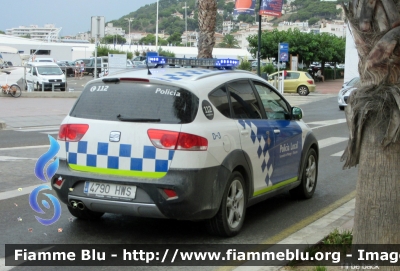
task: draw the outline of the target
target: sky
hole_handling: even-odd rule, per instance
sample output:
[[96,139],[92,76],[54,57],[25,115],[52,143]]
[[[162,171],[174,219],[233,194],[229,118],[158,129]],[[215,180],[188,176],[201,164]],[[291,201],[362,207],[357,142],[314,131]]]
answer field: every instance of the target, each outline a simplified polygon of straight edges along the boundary
[[25,26],[34,25],[43,26],[46,24],[54,24],[56,28],[62,27],[60,36],[75,35],[81,32],[91,31],[91,16],[105,16],[105,22],[118,19],[148,4],[154,3],[158,0],[65,0],[36,0],[32,1],[24,0],[16,0],[6,1],[4,2],[1,9],[2,19],[0,25],[0,30],[5,31],[10,28],[17,28],[20,26]]

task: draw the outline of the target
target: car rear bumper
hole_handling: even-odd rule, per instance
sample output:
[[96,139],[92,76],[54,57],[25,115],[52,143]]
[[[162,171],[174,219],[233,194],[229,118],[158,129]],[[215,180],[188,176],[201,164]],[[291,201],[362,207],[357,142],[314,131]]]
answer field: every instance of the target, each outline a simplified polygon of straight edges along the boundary
[[[171,168],[163,178],[155,179],[132,177],[104,175],[77,171],[70,169],[65,160],[60,160],[59,169],[52,179],[51,184],[57,195],[62,202],[71,206],[71,200],[82,202],[85,207],[93,211],[125,214],[144,217],[165,218],[188,220],[197,220],[210,218],[214,216],[218,210],[222,196],[223,190],[216,184],[218,176],[226,174],[228,170],[221,166],[201,169],[179,170]],[[84,187],[86,181],[136,186],[136,194],[135,199],[119,199],[90,196],[84,193]],[[170,198],[164,193],[163,189],[173,189],[176,193],[178,197]],[[60,176],[64,181],[61,187],[56,186],[55,182]]]

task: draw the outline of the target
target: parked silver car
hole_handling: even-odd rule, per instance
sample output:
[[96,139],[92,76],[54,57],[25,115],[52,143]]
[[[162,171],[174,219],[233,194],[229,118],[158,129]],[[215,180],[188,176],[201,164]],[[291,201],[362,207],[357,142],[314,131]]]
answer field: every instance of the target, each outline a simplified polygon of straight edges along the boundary
[[360,79],[359,77],[355,77],[349,81],[344,83],[341,90],[339,91],[338,96],[338,101],[339,109],[342,110],[347,106],[348,99],[353,90],[357,89],[357,86],[360,81]]

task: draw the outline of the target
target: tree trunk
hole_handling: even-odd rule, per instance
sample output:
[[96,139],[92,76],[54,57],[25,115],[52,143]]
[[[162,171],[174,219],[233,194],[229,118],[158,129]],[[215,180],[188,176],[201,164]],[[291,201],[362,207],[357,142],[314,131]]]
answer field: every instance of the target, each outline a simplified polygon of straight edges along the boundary
[[[353,244],[400,244],[400,137],[400,45],[400,17],[397,0],[352,0],[348,7],[344,6],[345,12],[349,22],[360,60],[358,65],[360,74],[361,84],[351,95],[346,112],[346,116],[350,134],[349,143],[342,157],[345,161],[344,168],[348,168],[359,165],[357,185],[356,205],[353,235]],[[399,267],[385,267],[381,266],[379,270],[398,270]]]
[[213,48],[215,44],[215,37],[214,35],[215,31],[217,8],[217,0],[198,0],[198,20],[200,33],[198,43],[198,54],[197,58],[212,58],[212,54]]

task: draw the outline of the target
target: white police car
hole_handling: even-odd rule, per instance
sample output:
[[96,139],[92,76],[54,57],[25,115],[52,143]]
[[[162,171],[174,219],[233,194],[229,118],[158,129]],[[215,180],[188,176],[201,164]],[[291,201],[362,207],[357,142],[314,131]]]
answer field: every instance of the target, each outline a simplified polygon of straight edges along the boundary
[[[63,121],[58,135],[60,166],[52,181],[52,185],[59,197],[67,206],[72,215],[84,219],[95,219],[106,213],[117,213],[137,216],[186,220],[206,220],[209,232],[225,236],[232,236],[238,233],[242,227],[247,207],[269,197],[288,190],[293,194],[305,198],[311,198],[316,188],[318,168],[318,143],[312,132],[302,120],[302,110],[292,106],[265,80],[249,72],[223,69],[224,65],[232,66],[232,60],[184,60],[197,63],[185,63],[178,59],[174,64],[216,66],[221,69],[195,68],[165,68],[133,70],[112,75],[89,82],[69,114]],[[159,58],[159,63],[166,64],[176,60]]]

